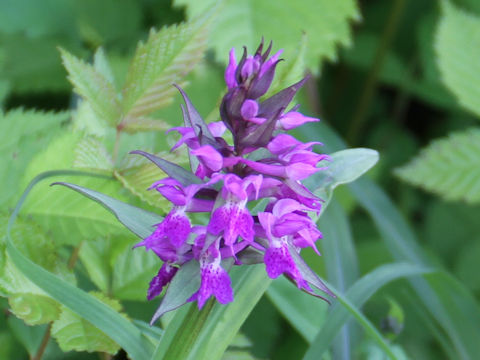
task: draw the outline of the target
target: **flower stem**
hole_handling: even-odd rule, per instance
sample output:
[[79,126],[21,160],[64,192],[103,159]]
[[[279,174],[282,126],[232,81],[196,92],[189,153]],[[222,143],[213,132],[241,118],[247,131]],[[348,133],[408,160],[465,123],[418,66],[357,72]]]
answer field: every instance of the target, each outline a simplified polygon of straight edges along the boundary
[[32,360],[41,360],[41,359],[46,348],[50,339],[52,323],[49,323],[42,339],[42,341],[37,352],[32,358]]

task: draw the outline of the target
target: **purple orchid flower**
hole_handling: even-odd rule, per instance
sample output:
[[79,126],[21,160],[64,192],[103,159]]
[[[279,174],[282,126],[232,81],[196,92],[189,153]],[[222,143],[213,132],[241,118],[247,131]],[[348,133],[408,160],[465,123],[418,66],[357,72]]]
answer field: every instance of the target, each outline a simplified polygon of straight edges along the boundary
[[[315,243],[323,237],[309,215],[319,213],[323,202],[302,184],[302,180],[325,169],[321,164],[329,160],[329,156],[312,151],[320,142],[303,142],[283,132],[319,119],[305,116],[299,112],[297,106],[291,107],[290,102],[306,80],[302,80],[267,98],[261,98],[270,88],[282,50],[270,56],[272,44],[264,51],[262,42],[253,55],[248,55],[245,48],[242,58],[237,62],[234,50],[230,51],[228,65],[225,72],[227,91],[220,106],[221,122],[205,123],[183,90],[177,87],[183,96],[186,106],[182,107],[185,126],[169,129],[180,133],[180,138],[171,151],[185,144],[191,160],[191,171],[143,152],[136,152],[154,161],[169,176],[154,183],[151,187],[172,203],[172,209],[150,235],[136,245],[151,250],[164,262],[159,272],[151,281],[147,296],[149,300],[157,296],[187,263],[199,266],[200,287],[185,301],[196,301],[200,309],[212,295],[223,305],[234,300],[230,277],[221,264],[232,257],[234,266],[262,261],[270,278],[275,278],[283,274],[293,280],[299,288],[313,294],[310,284],[331,295],[322,283],[314,283],[311,276],[303,277],[305,265],[299,256],[301,249],[310,247],[319,254]],[[191,214],[197,212],[208,214],[210,219],[204,224],[197,224]],[[258,207],[263,198],[266,206],[252,212],[253,204]],[[222,136],[227,130],[231,133],[232,143]]]

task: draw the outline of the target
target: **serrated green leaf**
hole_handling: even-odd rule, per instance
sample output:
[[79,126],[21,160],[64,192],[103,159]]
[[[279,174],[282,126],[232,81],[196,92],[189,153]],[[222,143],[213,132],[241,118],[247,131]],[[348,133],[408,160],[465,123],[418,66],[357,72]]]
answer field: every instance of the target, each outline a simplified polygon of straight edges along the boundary
[[[26,322],[31,325],[35,325],[47,323],[56,319],[59,315],[60,305],[43,291],[26,278],[13,264],[9,256],[7,254],[1,263],[3,263],[0,272],[0,288],[9,298],[9,302],[12,313]],[[43,233],[39,227],[31,222],[20,219],[12,230],[12,234],[15,238],[15,243],[22,253],[37,264],[50,271],[59,274],[65,278],[73,279],[67,269],[59,263],[53,241]],[[0,226],[0,234],[6,233],[6,219],[2,218]],[[4,234],[0,240],[3,246],[5,242],[5,235]]]
[[60,313],[60,305],[52,298],[46,295],[40,295],[37,293],[18,293],[20,294],[15,294],[9,297],[9,303],[13,314],[23,320],[30,325],[46,324],[57,319]]
[[84,242],[80,244],[79,258],[88,273],[90,279],[97,287],[100,290],[104,293],[110,293],[111,271],[109,264],[109,254],[110,243],[109,239],[101,238],[99,239]]
[[[123,228],[114,217],[104,211],[95,204],[72,193],[55,187],[51,187],[46,183],[40,183],[30,195],[25,205],[25,211],[31,215],[45,229],[51,232],[58,243],[75,244],[84,239],[109,234],[118,234],[124,232]],[[65,133],[54,141],[30,163],[24,175],[24,185],[37,174],[49,170],[71,168],[74,160],[74,151],[82,136],[74,133]],[[88,177],[75,177],[81,185],[95,188],[103,192],[114,194],[121,199],[127,199],[121,193],[122,186],[112,178]],[[72,180],[68,175],[54,179],[59,181]]]
[[133,243],[126,243],[122,251],[118,256],[113,259],[113,275],[112,290],[114,297],[123,300],[132,300],[145,301],[148,288],[150,281],[156,274],[162,265],[162,261],[152,252],[146,252],[143,248],[132,249]]
[[448,138],[439,139],[423,149],[421,153],[409,163],[395,171],[396,175],[403,180],[437,194],[443,198],[449,200],[463,200],[469,203],[478,203],[480,200],[480,128],[472,128],[468,130],[451,134]]
[[101,173],[112,174],[113,170],[113,161],[109,153],[102,142],[95,138],[90,136],[84,138],[77,143],[75,150],[75,158],[72,166],[79,169],[97,171]]
[[159,119],[144,117],[138,117],[134,118],[129,118],[123,122],[123,130],[128,133],[134,133],[144,131],[160,131],[164,132],[170,128],[170,125],[163,121]]
[[438,64],[444,84],[456,95],[460,104],[473,113],[480,117],[480,49],[480,17],[464,11],[456,7],[446,0],[442,1],[442,15],[437,30],[435,42],[435,46],[438,57]]
[[55,299],[86,320],[92,323],[96,327],[104,332],[116,342],[121,344],[129,356],[138,360],[146,360],[150,358],[152,353],[152,345],[137,328],[117,312],[97,299],[65,281],[57,277],[31,261],[20,253],[13,243],[11,238],[10,227],[15,221],[24,202],[32,188],[41,181],[47,178],[58,175],[60,173],[71,174],[71,171],[49,171],[41,174],[34,178],[25,191],[10,218],[7,230],[7,253],[16,267],[27,277],[40,288]]
[[173,95],[176,91],[171,84],[175,82],[182,85],[186,74],[202,59],[206,44],[208,26],[211,13],[200,17],[190,22],[174,26],[166,27],[159,31],[152,30],[146,43],[141,43],[138,47],[128,72],[123,92],[123,111],[127,118],[146,115],[170,103]]
[[96,115],[102,120],[108,123],[109,125],[114,126],[120,121],[120,106],[114,85],[103,75],[96,70],[92,65],[87,64],[61,48],[61,54],[63,63],[69,74],[68,78],[74,86],[76,92],[84,98],[90,105]]
[[[167,176],[158,166],[151,162],[145,162],[143,159],[139,158],[138,164],[116,171],[114,175],[123,185],[127,189],[147,203],[160,209],[164,212],[166,212],[171,208],[171,203],[162,196],[156,190],[147,190],[153,183]],[[189,161],[181,156],[182,155],[163,152],[158,154],[158,155],[167,160],[182,164]]]
[[70,188],[91,199],[105,207],[108,210],[127,228],[142,239],[148,236],[152,233],[153,226],[161,222],[163,218],[158,215],[136,207],[123,202],[96,191],[76,185],[67,183],[55,183],[55,185],[62,185]]
[[[294,2],[287,0],[270,1],[266,0],[250,0],[245,1],[229,0],[223,2],[216,21],[212,27],[208,44],[214,48],[217,59],[227,62],[229,50],[234,47],[239,51],[245,44],[253,53],[263,36],[267,42],[273,40],[276,47],[285,48],[284,58],[293,60],[304,32],[307,36],[306,66],[315,73],[318,73],[320,60],[326,58],[332,60],[336,59],[336,50],[338,45],[350,45],[350,35],[349,20],[358,19],[359,15],[355,1],[349,0],[340,1],[316,0],[306,0],[299,2]],[[198,15],[215,4],[216,0],[202,1],[176,0],[175,6],[187,6],[187,16],[191,18]]]
[[[66,307],[62,307],[62,311],[58,320],[54,321],[51,331],[52,336],[56,339],[61,349],[65,352],[73,350],[77,351],[100,352],[105,352],[110,354],[114,354],[120,349],[119,345],[104,333],[89,322],[73,312]],[[120,303],[116,300],[107,298],[105,295],[96,292],[91,294],[115,311],[120,311],[121,307]]]

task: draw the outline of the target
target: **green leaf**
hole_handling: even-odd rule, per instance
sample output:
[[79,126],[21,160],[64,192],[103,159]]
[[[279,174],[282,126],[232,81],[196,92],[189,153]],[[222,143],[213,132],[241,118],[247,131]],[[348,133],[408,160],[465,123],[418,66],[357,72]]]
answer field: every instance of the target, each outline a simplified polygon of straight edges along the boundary
[[164,121],[159,119],[146,117],[137,117],[133,118],[129,118],[123,122],[123,130],[128,133],[133,133],[145,131],[153,131],[164,132],[170,128],[170,125]]
[[57,319],[60,313],[60,306],[55,300],[48,296],[35,293],[18,293],[9,297],[9,303],[13,314],[26,322],[27,324],[32,325],[46,324]]
[[69,114],[65,112],[56,113],[52,112],[46,112],[18,109],[14,109],[6,113],[0,112],[0,174],[0,188],[9,189],[9,191],[0,192],[0,204],[10,206],[14,205],[13,201],[20,186],[20,181],[29,163],[35,156],[39,152],[45,148],[51,139],[58,135],[61,130],[62,123],[67,121]]
[[180,310],[169,324],[151,360],[184,359],[202,359],[217,360],[221,359],[228,346],[232,342],[240,327],[269,285],[271,281],[266,274],[263,266],[257,265],[251,265],[246,268],[232,267],[230,274],[235,295],[235,301],[227,305],[223,305],[212,301],[207,302],[204,308],[200,312],[193,303],[189,310],[185,308]]
[[[338,333],[344,323],[348,320],[349,312],[355,316],[362,326],[366,326],[366,331],[378,339],[378,335],[373,332],[371,326],[358,310],[379,288],[392,281],[402,277],[414,276],[426,273],[429,269],[411,264],[397,263],[382,266],[358,280],[343,296],[338,291],[334,290],[340,302],[335,304],[329,312],[322,328],[317,334],[309,349],[305,355],[304,360],[317,359],[323,355],[328,349],[334,338]],[[388,345],[386,351],[392,355]],[[392,359],[396,356],[390,356]]]
[[[23,320],[28,324],[33,325],[48,323],[58,318],[60,307],[58,303],[25,277],[15,266],[12,262],[10,257],[7,254],[0,269],[0,288],[9,298],[9,302],[12,313]],[[22,252],[26,256],[40,266],[72,281],[72,278],[66,268],[60,264],[59,260],[56,253],[53,241],[43,233],[39,227],[31,222],[20,219],[12,231],[17,246]],[[3,220],[0,229],[0,234],[6,234],[5,226],[7,221]],[[1,243],[5,243],[5,236],[2,236]]]
[[69,80],[74,85],[75,91],[85,99],[90,105],[96,115],[100,119],[114,127],[120,120],[120,106],[114,85],[91,65],[87,64],[61,48],[62,61],[69,74]]
[[442,3],[442,15],[437,30],[435,42],[435,46],[438,57],[438,64],[443,81],[448,88],[455,94],[460,104],[480,118],[480,60],[480,17],[474,15],[466,12],[454,6],[448,1],[444,0]]
[[107,174],[112,174],[113,168],[113,160],[102,142],[93,137],[85,137],[77,143],[75,150],[75,158],[73,163],[73,167],[84,170],[92,170]]
[[152,252],[147,252],[142,248],[132,249],[132,242],[124,243],[123,249],[118,255],[111,260],[113,264],[113,273],[112,292],[115,297],[122,300],[132,300],[145,301],[148,288],[151,280],[157,273],[163,262]]
[[422,150],[420,154],[409,163],[396,170],[395,174],[405,181],[414,185],[419,186],[426,190],[433,192],[448,200],[463,200],[469,203],[476,203],[480,202],[480,128],[472,128],[465,131],[454,133],[447,138],[436,140],[431,144]]
[[125,227],[141,238],[145,238],[151,234],[153,230],[153,226],[161,222],[163,218],[155,214],[128,204],[105,195],[96,191],[72,184],[59,182],[54,185],[62,185],[70,188],[99,203],[112,213]]
[[[292,2],[288,0],[278,0],[273,2],[266,0],[250,0],[244,1],[228,0],[223,3],[216,21],[210,33],[209,44],[215,51],[217,58],[226,62],[229,50],[234,47],[239,51],[245,44],[251,52],[255,50],[263,36],[267,42],[272,40],[277,47],[285,48],[284,59],[294,59],[304,32],[307,36],[306,66],[314,73],[318,72],[320,59],[336,60],[337,45],[350,45],[350,35],[349,20],[358,19],[359,15],[355,1],[348,0],[339,2],[324,0],[307,0],[300,2]],[[217,3],[213,0],[197,2],[182,0],[176,0],[174,4],[178,6],[186,6],[188,19],[197,16]]]
[[175,179],[180,182],[183,186],[187,186],[193,184],[201,184],[202,180],[189,171],[178,165],[174,163],[161,158],[153,154],[148,153],[139,150],[136,150],[129,153],[132,154],[136,154],[144,156],[156,165],[162,170],[169,176]]
[[330,155],[331,159],[326,165],[327,169],[317,173],[304,180],[303,184],[318,196],[328,202],[332,195],[334,189],[341,184],[346,184],[354,181],[365,173],[376,164],[379,158],[378,152],[372,149],[360,148],[355,148],[338,151]]
[[[479,312],[473,310],[478,306],[466,289],[460,284],[456,282],[456,287],[461,289],[462,293],[469,294],[460,301],[461,306],[452,308],[448,304],[455,301],[449,284],[440,282],[434,286],[423,279],[410,279],[411,284],[428,311],[428,313],[448,336],[450,343],[446,344],[445,336],[439,336],[440,331],[434,332],[434,336],[448,348],[450,346],[454,348],[458,357],[465,360],[475,358],[480,351],[480,342],[476,334],[480,333],[480,322],[471,317]],[[349,185],[350,189],[359,202],[372,217],[387,247],[394,258],[400,261],[406,261],[425,266],[430,266],[430,260],[419,245],[412,230],[388,197],[382,190],[371,181],[364,178]],[[318,139],[318,134],[322,134],[322,141],[324,141],[326,150],[331,152],[346,147],[345,143],[325,123],[316,124],[314,129],[308,124],[299,129],[305,140],[314,141]],[[471,331],[473,326],[476,331]]]
[[104,293],[110,293],[111,279],[111,271],[108,260],[109,258],[110,243],[109,239],[101,238],[100,239],[87,241],[80,244],[79,259],[80,259],[88,274],[89,278],[97,287],[100,290]]
[[302,336],[307,342],[311,343],[319,329],[324,322],[327,312],[329,306],[327,302],[323,301],[304,292],[301,292],[289,281],[284,277],[280,277],[271,283],[266,293],[269,298],[285,318]]
[[[160,209],[164,212],[168,212],[171,206],[170,202],[164,198],[161,194],[154,190],[148,190],[153,183],[167,176],[157,165],[145,159],[137,157],[134,164],[124,168],[115,171],[114,175],[122,184],[122,185],[132,193],[147,203]],[[162,152],[157,155],[169,161],[174,161],[177,163],[187,163],[188,161],[182,154]]]
[[201,283],[200,272],[200,267],[197,260],[194,259],[182,265],[177,272],[170,283],[165,294],[150,323],[152,325],[165,313],[176,309],[185,304],[190,297],[199,289]]
[[[99,329],[66,307],[63,307],[59,319],[54,322],[51,331],[52,336],[56,339],[63,352],[72,351],[105,352],[110,354],[114,354],[119,350],[120,346]],[[116,300],[110,299],[101,293],[92,293],[93,296],[109,307],[116,311],[120,311],[121,307],[120,303]]]
[[152,30],[146,43],[141,43],[137,49],[128,72],[123,91],[123,112],[127,118],[143,116],[161,108],[170,103],[175,92],[172,83],[183,84],[185,75],[202,59],[206,44],[207,31],[211,15],[207,14],[189,22],[175,26],[166,27],[159,31]]
[[[122,346],[129,355],[131,357],[137,360],[145,360],[150,359],[152,350],[151,344],[142,334],[139,329],[132,324],[117,312],[97,299],[72,285],[62,280],[40,267],[21,254],[12,242],[10,232],[7,232],[7,253],[16,267],[36,285],[55,299],[108,335],[114,341]],[[58,175],[60,172],[48,172],[39,175],[31,182],[14,211],[8,225],[13,224],[22,205],[29,192],[35,184],[44,179],[49,177]],[[65,173],[72,173],[66,170]]]
[[[323,238],[319,243],[321,246],[321,252],[324,258],[327,274],[327,280],[336,287],[335,288],[341,292],[345,292],[357,279],[359,274],[357,257],[350,227],[347,217],[341,205],[337,201],[332,201],[318,222],[318,227],[322,230]],[[352,328],[351,324],[347,323],[342,329],[340,334],[335,339],[333,343],[333,352],[337,358],[348,359],[352,358],[353,343]],[[310,342],[311,342],[317,331],[311,334]]]

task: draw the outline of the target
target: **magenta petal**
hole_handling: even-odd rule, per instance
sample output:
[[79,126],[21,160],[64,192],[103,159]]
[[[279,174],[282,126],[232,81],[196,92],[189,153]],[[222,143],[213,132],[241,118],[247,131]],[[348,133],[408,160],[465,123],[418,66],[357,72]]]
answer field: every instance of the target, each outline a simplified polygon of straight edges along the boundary
[[196,299],[198,302],[198,308],[201,309],[210,296],[214,295],[220,304],[226,304],[233,301],[233,290],[231,286],[231,281],[227,273],[220,265],[214,262],[201,267],[201,284],[199,289],[189,300],[191,301]]
[[195,150],[191,150],[191,154],[197,156],[203,163],[206,166],[213,171],[218,171],[222,168],[223,164],[223,158],[221,154],[217,151],[210,145],[204,145]]
[[250,99],[246,99],[248,100],[245,100],[241,107],[240,113],[244,119],[249,119],[253,118],[257,115],[258,111],[258,105],[256,101]]
[[249,242],[253,241],[254,234],[253,227],[253,218],[247,209],[237,206],[232,205],[228,206],[224,205],[216,209],[212,215],[208,227],[208,231],[214,235],[218,235],[223,232],[224,241],[227,246],[233,245],[240,235],[245,240]]
[[151,280],[147,293],[147,300],[151,300],[157,296],[162,292],[163,287],[169,283],[175,274],[177,272],[178,268],[170,266],[168,263],[164,263],[160,269],[157,275]]
[[309,289],[308,283],[304,280],[296,266],[296,265],[285,243],[279,247],[271,247],[267,249],[264,256],[264,260],[266,267],[267,274],[270,278],[274,279],[283,274],[287,275],[296,281],[298,287],[301,288]]
[[274,216],[278,218],[288,213],[299,210],[305,210],[305,206],[304,206],[295,200],[290,198],[284,198],[286,199],[281,199],[276,202],[273,208],[272,212]]
[[183,191],[175,187],[171,186],[159,186],[158,188],[157,186],[157,191],[161,193],[164,197],[175,205],[178,206],[185,206],[186,204],[186,199],[185,195]]
[[221,121],[216,121],[218,122],[212,122],[207,125],[209,127],[208,128],[214,137],[220,137],[225,133],[226,129],[226,128],[225,124]]
[[302,114],[298,112],[294,111],[290,111],[282,116],[279,120],[279,122],[284,130],[289,130],[295,128],[304,124],[304,123],[311,122],[316,122],[320,119],[305,116]]
[[289,165],[285,168],[287,177],[292,179],[295,180],[301,180],[306,178],[316,173],[317,172],[322,170],[322,168],[317,168],[308,164],[300,163],[294,163]]
[[279,57],[283,52],[283,49],[281,49],[276,53],[263,64],[258,75],[260,79],[268,70],[268,69],[276,63]]
[[186,241],[191,231],[191,227],[190,222],[187,216],[183,213],[172,210],[165,218],[161,225],[163,229],[165,235],[169,240],[171,244],[178,248],[183,245]]
[[228,88],[231,89],[237,86],[237,82],[235,78],[235,74],[237,67],[235,55],[235,50],[233,47],[230,51],[229,56],[229,62],[225,72],[224,78]]
[[272,139],[267,146],[268,150],[274,154],[279,154],[285,152],[289,150],[293,147],[302,144],[299,140],[295,139],[293,136],[286,134],[279,134]]

